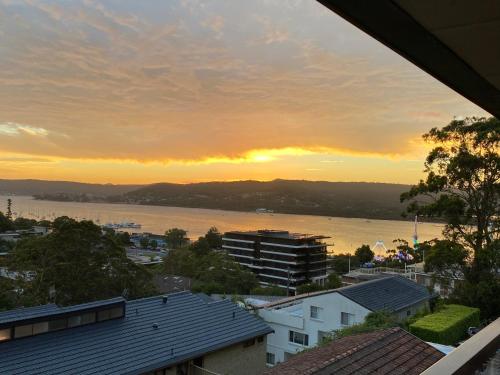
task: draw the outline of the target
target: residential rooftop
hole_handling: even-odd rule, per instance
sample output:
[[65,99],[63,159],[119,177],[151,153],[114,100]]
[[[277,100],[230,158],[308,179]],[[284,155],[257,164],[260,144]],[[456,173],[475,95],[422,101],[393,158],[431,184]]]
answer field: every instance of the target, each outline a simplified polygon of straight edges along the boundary
[[[69,372],[80,374],[140,374],[173,365],[253,338],[271,333],[272,329],[259,319],[228,300],[214,301],[204,295],[196,295],[189,292],[181,292],[163,296],[159,296],[125,302],[125,316],[112,319],[8,341],[0,342],[0,367],[2,373],[45,374],[65,374]],[[49,305],[1,313],[4,323],[15,322],[21,319],[33,318],[42,319],[45,313],[49,316],[71,309]],[[79,306],[87,309],[88,304]],[[80,307],[74,306],[75,311]]]
[[265,308],[279,308],[284,305],[292,304],[308,297],[334,293],[339,293],[369,310],[374,311],[386,310],[390,312],[395,312],[415,304],[429,299],[431,296],[427,288],[401,276],[388,276],[377,279],[335,289],[302,294],[292,297],[287,298],[262,306]]
[[416,375],[421,373],[444,356],[441,352],[423,341],[400,328],[396,327],[384,330],[350,336],[335,340],[324,346],[300,353],[267,371],[264,375],[273,375],[340,374],[344,375],[351,374],[395,374]]
[[282,230],[278,230],[262,229],[263,230],[249,231],[234,231],[226,232],[225,235],[236,234],[242,235],[246,235],[270,238],[283,239],[295,240],[304,239],[325,239],[331,237],[321,235],[317,235],[298,233],[294,233],[287,231]]

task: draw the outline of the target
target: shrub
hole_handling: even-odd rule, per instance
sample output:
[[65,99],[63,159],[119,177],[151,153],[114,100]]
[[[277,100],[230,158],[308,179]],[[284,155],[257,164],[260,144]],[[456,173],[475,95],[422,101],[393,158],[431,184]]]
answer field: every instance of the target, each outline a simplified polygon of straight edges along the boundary
[[455,344],[466,336],[467,328],[473,326],[479,326],[480,314],[479,309],[460,305],[446,305],[438,312],[433,314],[427,315],[410,325],[410,332],[423,340],[448,345]]

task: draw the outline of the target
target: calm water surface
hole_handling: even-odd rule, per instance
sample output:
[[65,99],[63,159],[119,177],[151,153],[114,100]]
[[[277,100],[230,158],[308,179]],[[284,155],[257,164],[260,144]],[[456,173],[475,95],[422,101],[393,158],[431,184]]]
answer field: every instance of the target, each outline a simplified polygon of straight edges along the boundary
[[[413,222],[354,218],[345,218],[303,215],[277,214],[259,214],[251,212],[239,212],[205,209],[153,206],[118,204],[39,201],[28,196],[12,196],[13,210],[19,216],[34,218],[39,220],[43,218],[51,220],[56,217],[64,215],[78,219],[89,219],[103,224],[111,222],[133,222],[142,224],[142,228],[130,230],[158,233],[163,233],[167,228],[178,227],[187,230],[190,238],[195,239],[205,233],[211,226],[215,226],[221,231],[267,229],[280,229],[303,233],[324,235],[332,237],[326,242],[335,244],[328,249],[334,252],[352,251],[362,244],[374,245],[377,240],[382,240],[388,248],[392,246],[392,240],[399,238],[411,241],[413,233]],[[420,241],[441,237],[442,224],[420,223],[418,229]],[[5,212],[7,196],[0,196],[0,211]]]

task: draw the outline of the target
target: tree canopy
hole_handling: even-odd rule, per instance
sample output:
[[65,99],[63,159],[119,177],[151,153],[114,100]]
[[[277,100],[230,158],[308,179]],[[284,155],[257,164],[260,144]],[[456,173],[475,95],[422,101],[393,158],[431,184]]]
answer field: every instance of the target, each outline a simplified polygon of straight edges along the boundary
[[455,297],[465,304],[481,308],[484,317],[500,312],[500,282],[496,273],[500,266],[499,259],[500,245],[500,120],[493,118],[468,118],[461,120],[454,120],[442,129],[434,128],[424,135],[424,139],[432,144],[433,148],[427,156],[425,164],[426,179],[422,180],[407,193],[402,194],[401,201],[409,201],[408,211],[428,218],[437,217],[447,221],[443,234],[447,242],[436,242],[429,261],[428,269],[441,272],[459,265],[466,279],[456,290]]
[[34,272],[34,280],[28,281],[21,278],[17,280],[23,291],[23,304],[42,304],[53,302],[64,305],[76,304],[101,299],[119,296],[126,290],[129,298],[137,298],[149,295],[155,292],[150,273],[143,266],[137,265],[127,258],[123,247],[111,233],[102,233],[101,229],[90,221],[76,221],[67,217],[59,217],[53,221],[53,232],[43,237],[32,237],[24,239],[18,242],[14,250],[10,252],[7,261],[7,265],[11,270],[23,272],[30,271]]
[[375,255],[373,251],[371,249],[369,245],[363,244],[358,248],[356,249],[355,254],[361,264],[367,263],[372,261]]
[[183,247],[188,242],[188,238],[186,237],[187,233],[185,230],[178,228],[170,228],[172,229],[168,229],[165,233],[165,241],[169,249],[177,249]]

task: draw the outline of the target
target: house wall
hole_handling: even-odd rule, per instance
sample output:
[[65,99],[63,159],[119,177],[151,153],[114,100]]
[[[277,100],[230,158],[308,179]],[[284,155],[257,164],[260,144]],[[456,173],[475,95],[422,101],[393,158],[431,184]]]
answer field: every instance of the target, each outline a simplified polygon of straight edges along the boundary
[[429,303],[428,301],[424,301],[419,303],[418,303],[403,309],[394,313],[395,316],[398,321],[402,321],[416,314],[416,313],[426,309],[429,310]]
[[[264,309],[258,310],[258,315],[274,329],[275,333],[267,335],[267,352],[275,354],[275,363],[282,362],[285,360],[285,353],[294,354],[306,348],[315,346],[318,342],[319,331],[325,332],[329,332],[343,328],[341,321],[341,312],[345,312],[354,315],[351,324],[363,323],[365,316],[371,311],[346,298],[342,295],[338,293],[330,293],[321,295],[309,297],[301,300],[302,312],[302,316],[297,316],[297,313],[293,314],[285,309]],[[289,331],[291,330],[308,335],[308,347],[295,343],[289,342]],[[320,313],[318,319],[314,319],[310,317],[310,306],[315,306],[320,308]]]
[[203,359],[203,368],[220,374],[249,375],[255,375],[260,374],[266,370],[266,337],[264,336],[262,342],[258,342],[256,337],[254,345],[246,346],[242,343],[205,355]]

